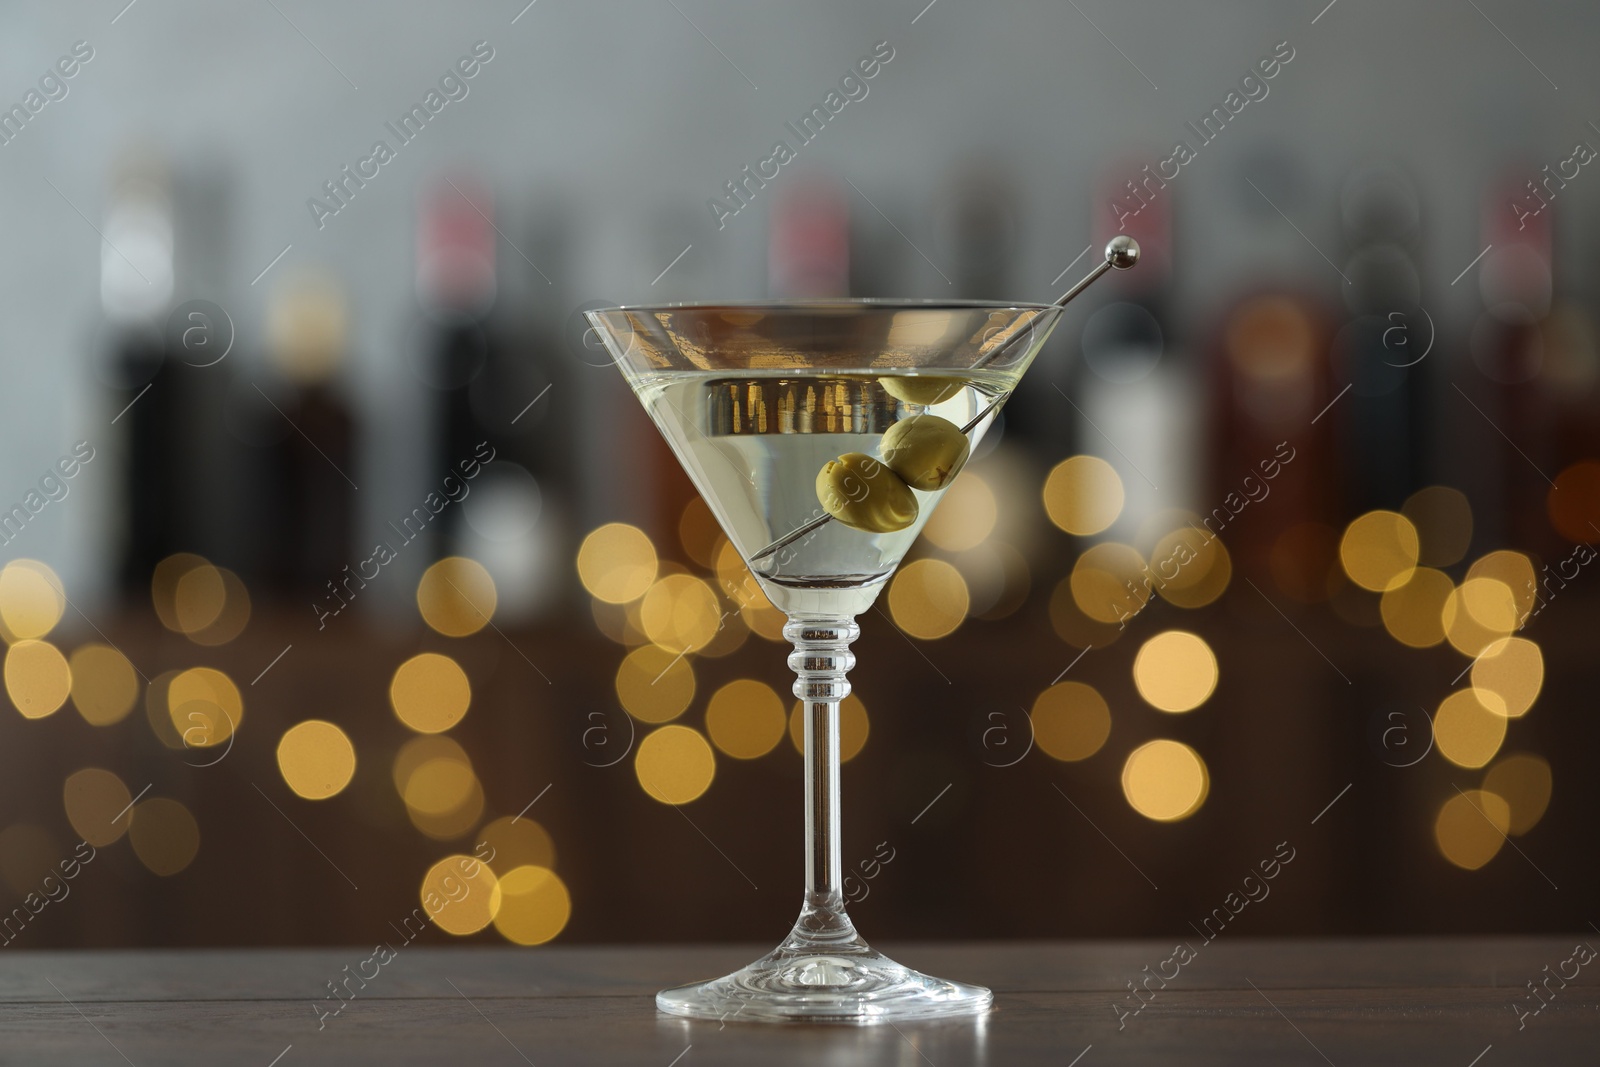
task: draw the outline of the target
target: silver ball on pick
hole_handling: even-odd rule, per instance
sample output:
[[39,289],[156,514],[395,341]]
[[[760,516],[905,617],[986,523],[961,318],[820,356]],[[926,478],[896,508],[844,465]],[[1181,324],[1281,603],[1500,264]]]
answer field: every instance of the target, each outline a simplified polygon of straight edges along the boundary
[[1139,245],[1132,237],[1120,235],[1111,239],[1105,247],[1105,259],[1114,269],[1123,270],[1133,267],[1137,263],[1140,253]]

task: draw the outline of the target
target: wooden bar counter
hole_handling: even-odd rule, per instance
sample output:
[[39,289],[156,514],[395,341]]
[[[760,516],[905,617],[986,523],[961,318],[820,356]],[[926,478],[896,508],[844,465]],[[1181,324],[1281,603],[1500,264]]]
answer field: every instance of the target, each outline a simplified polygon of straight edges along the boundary
[[[403,948],[379,968],[366,950],[11,951],[0,953],[0,1064],[291,1067],[317,1064],[544,1065],[633,1064],[661,1067],[881,1064],[934,1065],[1284,1064],[1479,1067],[1600,1063],[1600,969],[1579,964],[1574,945],[1600,941],[1592,932],[1569,937],[1346,940],[1219,939],[1199,950],[1164,987],[1143,970],[1173,974],[1173,945],[1155,941],[885,945],[896,958],[930,973],[987,984],[996,991],[996,1009],[983,1019],[876,1027],[808,1026],[683,1021],[656,1014],[652,995],[659,987],[726,972],[760,954],[757,946],[675,947]],[[328,983],[377,969],[348,1004],[331,997]],[[1135,999],[1127,983],[1151,990]]]

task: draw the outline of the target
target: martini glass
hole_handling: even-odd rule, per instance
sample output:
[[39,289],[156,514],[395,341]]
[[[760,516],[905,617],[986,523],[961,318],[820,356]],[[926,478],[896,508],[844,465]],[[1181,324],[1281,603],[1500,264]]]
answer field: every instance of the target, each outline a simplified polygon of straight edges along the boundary
[[805,890],[800,916],[777,949],[731,975],[660,992],[656,1003],[661,1012],[694,1018],[862,1023],[978,1014],[990,1008],[993,994],[983,987],[923,975],[870,948],[846,913],[841,871],[839,706],[851,689],[846,673],[856,664],[850,646],[860,633],[855,617],[872,606],[950,484],[916,494],[917,517],[902,529],[876,533],[834,521],[818,501],[817,478],[822,466],[848,452],[878,456],[882,435],[899,421],[920,414],[948,419],[976,446],[1056,325],[1065,303],[1111,266],[1131,266],[1138,248],[1122,237],[1107,248],[1106,262],[1054,305],[870,300],[640,306],[590,311],[587,317],[768,599],[785,614],[795,695],[803,704],[805,781]]

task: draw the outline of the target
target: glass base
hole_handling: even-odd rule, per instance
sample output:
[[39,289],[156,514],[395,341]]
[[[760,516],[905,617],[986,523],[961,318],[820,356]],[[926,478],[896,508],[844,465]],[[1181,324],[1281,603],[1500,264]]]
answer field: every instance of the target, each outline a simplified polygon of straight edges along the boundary
[[843,913],[809,906],[789,938],[772,953],[732,974],[706,982],[667,989],[656,995],[657,1010],[670,1015],[718,1021],[812,1022],[860,1024],[979,1015],[990,1009],[994,995],[986,988],[931,977],[901,965],[872,949],[854,930]]

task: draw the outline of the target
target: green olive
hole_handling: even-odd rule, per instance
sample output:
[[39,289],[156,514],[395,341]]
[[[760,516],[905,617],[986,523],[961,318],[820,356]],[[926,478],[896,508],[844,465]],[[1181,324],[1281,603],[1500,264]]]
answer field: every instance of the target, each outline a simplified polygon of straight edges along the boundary
[[902,402],[924,406],[940,403],[957,395],[965,383],[957,379],[945,377],[919,376],[888,376],[879,378],[878,383],[889,394]]
[[905,529],[915,522],[919,511],[917,499],[905,482],[881,462],[862,453],[849,453],[827,463],[816,477],[816,491],[823,508],[836,520],[850,527],[872,533],[887,533]]
[[932,492],[944,488],[957,473],[968,457],[969,443],[965,435],[951,422],[936,415],[919,414],[895,423],[883,436],[881,446],[884,464],[914,489]]

